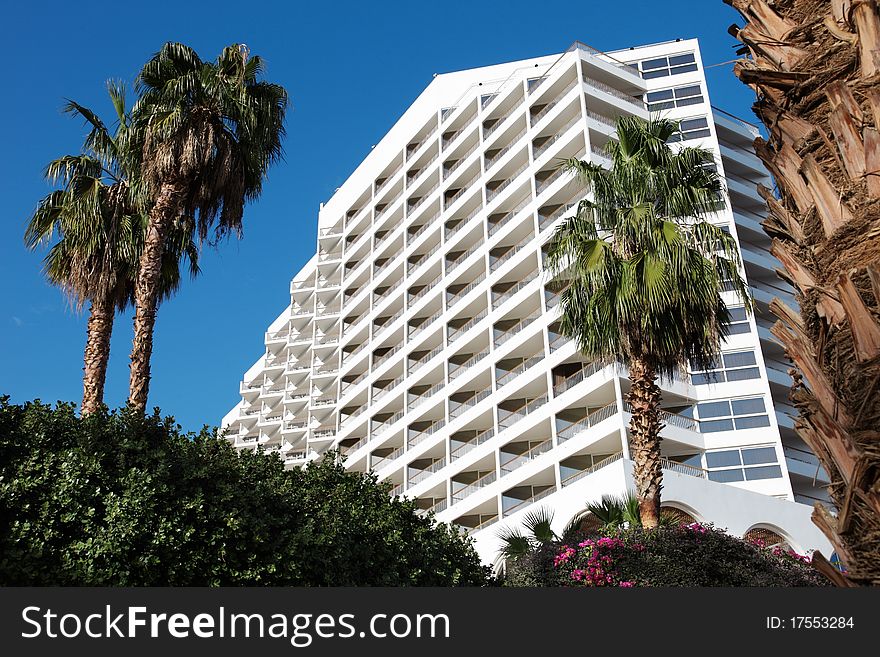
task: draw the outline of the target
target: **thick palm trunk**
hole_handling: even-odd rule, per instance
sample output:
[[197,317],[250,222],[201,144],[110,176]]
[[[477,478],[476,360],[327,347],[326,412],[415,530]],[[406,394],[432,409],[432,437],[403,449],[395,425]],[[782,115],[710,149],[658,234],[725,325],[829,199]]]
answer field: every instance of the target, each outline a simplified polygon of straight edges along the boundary
[[92,301],[90,309],[90,313],[87,325],[87,338],[84,356],[83,396],[81,409],[82,415],[94,413],[103,403],[104,390],[110,351],[110,345],[115,309],[112,303],[105,301],[98,302]]
[[876,0],[780,0],[771,4],[763,0],[724,0],[739,10],[748,23],[743,29],[730,29],[752,54],[752,60],[737,63],[735,73],[759,93],[754,109],[768,128],[769,141],[757,140],[755,149],[776,180],[781,198],[762,188],[770,210],[764,229],[774,238],[773,250],[795,289],[800,313],[775,299],[770,308],[779,319],[772,330],[796,366],[791,397],[799,411],[795,430],[816,454],[831,478],[830,494],[838,510],[836,516],[818,503],[812,515],[848,568],[849,581],[834,573],[821,556],[813,561],[839,583],[880,584],[880,326],[880,96],[880,17]]
[[150,216],[143,251],[140,259],[138,276],[135,287],[135,301],[134,336],[130,369],[129,406],[141,413],[145,412],[148,398],[150,378],[150,365],[153,343],[153,336],[160,289],[161,265],[168,231],[174,219],[179,215],[183,186],[175,182],[162,183]]
[[649,529],[657,527],[659,523],[662,482],[662,471],[660,441],[660,431],[662,427],[659,417],[661,393],[656,383],[656,371],[643,361],[635,358],[629,365],[631,386],[627,399],[631,407],[631,419],[629,427],[631,453],[634,464],[634,479],[642,526]]

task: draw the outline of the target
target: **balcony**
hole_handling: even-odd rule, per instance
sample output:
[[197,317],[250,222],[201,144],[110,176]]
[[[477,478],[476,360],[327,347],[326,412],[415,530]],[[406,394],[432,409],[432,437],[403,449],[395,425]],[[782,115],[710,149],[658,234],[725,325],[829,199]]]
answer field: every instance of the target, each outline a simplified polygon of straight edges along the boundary
[[516,205],[512,210],[506,212],[500,216],[492,215],[489,219],[489,226],[488,233],[490,238],[497,233],[500,229],[506,225],[521,211],[532,201],[530,190]]
[[495,390],[499,389],[527,370],[543,361],[544,356],[542,351],[525,359],[518,365],[512,369],[503,373],[501,376],[497,377],[495,385]]
[[374,351],[372,368],[374,372],[381,365],[386,362],[390,357],[398,352],[402,349],[403,345],[404,344],[400,343],[378,356],[377,356]]
[[560,128],[553,134],[549,136],[539,145],[532,144],[533,160],[538,160],[549,148],[563,137],[568,131],[572,127],[581,119],[580,111],[570,119]]
[[[407,410],[412,410],[420,405],[442,390],[445,386],[445,382],[442,381],[431,385],[421,392],[417,393],[408,393],[407,396],[408,400],[407,405]],[[410,390],[413,390],[420,386],[416,386]]]
[[370,433],[371,437],[375,438],[381,435],[390,428],[390,427],[404,416],[404,411],[400,410],[390,415],[386,418],[382,420],[376,420],[375,418],[382,414],[375,416],[371,421],[372,426]]
[[538,181],[537,176],[545,172],[539,172],[536,176],[536,193],[540,195],[542,193],[547,189],[555,182],[570,172],[560,167],[555,170],[543,179],[539,180]]
[[457,287],[458,284],[450,286],[446,292],[446,308],[449,309],[453,306],[470,292],[478,287],[486,277],[485,271],[479,275],[476,279],[465,285],[455,292],[450,292],[450,288]]
[[[428,467],[422,469],[418,469],[417,472],[408,477],[407,486],[409,488],[424,480],[441,469],[446,466],[446,457],[442,457],[432,462]],[[411,467],[407,469],[415,469]]]
[[448,167],[444,166],[443,173],[443,181],[447,180],[461,165],[465,163],[470,156],[479,148],[480,144],[478,139],[471,147]]
[[[451,448],[450,455],[451,461],[463,456],[479,445],[484,443],[489,440],[495,435],[494,428],[490,427],[489,428],[479,431],[467,441],[455,447]],[[452,442],[455,442],[454,437]]]
[[459,326],[453,328],[452,324],[457,320],[452,320],[447,327],[447,344],[451,344],[461,335],[478,323],[488,315],[488,310],[484,309]]
[[550,102],[536,113],[532,114],[531,113],[530,124],[533,127],[545,116],[556,107],[558,106],[561,101],[565,99],[569,92],[574,89],[574,85],[570,85],[560,92],[555,99]]
[[420,225],[416,231],[407,234],[406,241],[407,246],[411,245],[414,241],[430,227],[432,226],[434,221],[440,216],[440,212],[438,209],[432,216],[425,221],[425,223]]
[[611,417],[615,416],[619,412],[616,401],[605,406],[590,413],[584,417],[565,428],[557,432],[557,441],[561,444],[573,438],[588,429]]
[[488,348],[472,355],[466,360],[459,364],[455,364],[450,361],[449,364],[449,380],[451,381],[458,377],[462,373],[466,372],[471,367],[484,358],[489,355],[490,351]]
[[471,255],[481,248],[483,245],[483,240],[481,239],[465,251],[459,254],[453,259],[446,261],[446,276],[450,275],[453,271]]
[[593,88],[615,97],[628,103],[641,110],[645,111],[645,106],[643,100],[629,95],[613,87],[584,74],[583,79],[584,83]]
[[514,256],[531,242],[533,241],[534,237],[530,232],[528,235],[513,246],[508,247],[504,253],[496,257],[490,256],[490,272],[494,272],[506,262],[510,260]]
[[[480,176],[479,170],[475,175],[459,187],[451,187],[444,196],[445,200],[444,203],[444,207],[447,211],[464,194],[469,191]],[[452,193],[448,193],[453,189],[457,190]]]
[[433,324],[444,312],[443,308],[441,308],[429,316],[422,318],[415,318],[410,321],[419,321],[417,325],[410,324],[408,327],[408,339],[410,342],[420,333],[424,330],[431,327]]
[[496,348],[500,347],[510,339],[521,332],[544,313],[539,310],[522,319],[521,319],[506,329],[502,330],[498,329],[494,329],[494,336],[493,341]]
[[[516,470],[525,464],[535,459],[553,449],[553,443],[552,438],[549,438],[533,446],[521,454],[513,454],[506,452],[502,449],[501,454],[502,461],[501,466],[501,475],[502,477]],[[510,456],[509,460],[503,461],[505,456]]]
[[[522,174],[528,167],[529,163],[526,161],[512,173],[504,179],[491,181],[487,185],[487,190],[486,195],[487,203],[490,202],[496,198]],[[500,183],[493,187],[489,187],[494,183]]]
[[492,309],[495,310],[501,306],[518,292],[527,286],[538,277],[538,272],[533,272],[521,281],[514,284],[503,292],[498,292],[493,289],[492,292]]
[[575,372],[567,376],[557,383],[554,383],[553,388],[554,397],[557,397],[573,387],[593,374],[604,368],[604,364],[597,362],[586,364]]
[[566,487],[615,462],[623,459],[623,452],[619,452],[599,461],[590,467],[566,477],[561,483],[563,487]]
[[[507,506],[503,506],[502,514],[505,518],[518,510],[526,506],[534,503],[548,497],[557,491],[555,484],[553,484],[542,490],[531,495],[524,499],[506,497],[502,499],[516,499],[517,501]],[[531,487],[533,491],[535,487]]]
[[[377,381],[371,394],[371,401],[374,403],[382,398],[387,394],[395,389],[404,379],[404,375],[401,375],[389,381]],[[377,384],[384,383],[381,387]]]
[[440,185],[440,181],[438,180],[427,190],[419,197],[414,200],[411,197],[408,201],[407,212],[408,217],[412,215],[424,202],[430,198],[434,191],[438,189]]
[[571,202],[562,205],[548,215],[541,215],[539,212],[539,231],[543,232],[547,228],[570,211],[578,206],[579,201]]
[[[492,389],[486,389],[481,391],[463,391],[450,396],[449,401],[449,414],[450,420],[456,418],[492,394]],[[461,401],[455,401],[453,397],[465,395],[469,394],[470,396]]]
[[[409,363],[407,373],[410,374],[439,354],[444,349],[444,345],[441,344],[427,352],[417,359],[413,360]],[[416,352],[411,352],[410,357]]]
[[526,134],[527,130],[525,127],[510,139],[508,145],[502,148],[492,155],[491,157],[487,156],[484,161],[484,171],[487,172],[509,152],[514,148],[518,146],[520,139]]
[[[427,283],[421,284],[422,288],[416,293],[411,295],[407,303],[407,308],[412,308],[415,303],[422,298],[442,280],[442,275],[439,275]],[[412,287],[418,287],[418,284]],[[411,291],[414,288],[410,288]]]
[[[499,429],[507,429],[521,419],[541,408],[548,400],[547,394],[545,394],[530,400],[527,399],[519,400],[519,403],[512,409],[505,409],[498,405],[498,423]],[[518,400],[506,400],[506,403],[511,403]]]
[[[456,491],[453,487],[452,500],[452,504],[462,501],[477,491],[495,482],[497,477],[496,472],[493,470],[478,478],[473,482],[464,486]],[[453,484],[458,483],[453,481]]]
[[407,275],[411,274],[416,269],[425,262],[435,253],[441,248],[442,244],[440,241],[428,251],[422,254],[411,256],[407,263]]
[[[429,423],[425,428],[418,430],[411,428],[415,425],[410,425],[407,437],[407,446],[410,448],[418,444],[440,430],[445,426],[445,418],[440,418]],[[422,424],[422,422],[417,422],[416,424]]]

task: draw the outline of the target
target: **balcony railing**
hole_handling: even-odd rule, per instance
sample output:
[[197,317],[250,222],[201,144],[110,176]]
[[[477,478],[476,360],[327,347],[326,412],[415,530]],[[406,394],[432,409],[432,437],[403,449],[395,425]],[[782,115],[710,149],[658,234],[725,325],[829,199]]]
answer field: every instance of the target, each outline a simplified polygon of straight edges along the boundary
[[596,112],[592,110],[587,110],[587,116],[598,122],[613,128],[617,126],[615,120],[600,113]]
[[408,401],[407,406],[408,410],[412,410],[429,399],[445,387],[445,382],[441,381],[433,385],[423,392],[414,396],[413,398]]
[[513,209],[504,214],[504,215],[494,222],[490,223],[488,233],[490,237],[497,233],[502,227],[506,225],[522,210],[530,203],[532,199],[530,190],[516,205]]
[[686,475],[704,479],[708,478],[707,471],[697,467],[682,463],[675,462],[665,458],[661,458],[661,467],[666,470]]
[[539,146],[533,146],[533,159],[536,160],[542,155],[554,144],[573,126],[581,119],[580,111],[570,119],[550,137]]
[[505,429],[511,426],[519,420],[532,413],[543,406],[549,400],[545,393],[539,397],[523,403],[520,406],[513,410],[498,408],[499,419],[498,424],[499,428]]
[[485,271],[464,287],[456,292],[451,294],[447,291],[446,304],[446,309],[450,308],[463,298],[471,291],[478,287],[486,277]]
[[374,356],[373,361],[373,371],[374,371],[391,357],[402,349],[403,345],[404,344],[400,343],[393,347],[388,351],[378,357]]
[[499,307],[518,292],[527,286],[538,277],[538,272],[532,272],[528,276],[505,291],[500,293],[492,291],[492,306],[493,310]]
[[535,459],[551,450],[553,447],[552,437],[532,447],[523,454],[517,455],[505,463],[501,465],[501,469],[502,477],[514,471],[526,463]]
[[422,139],[417,142],[413,142],[407,145],[406,150],[406,160],[409,161],[411,157],[423,147],[434,135],[437,131],[439,126],[435,124],[431,129]]
[[461,364],[457,365],[450,363],[449,366],[449,377],[450,381],[457,377],[469,368],[484,358],[490,353],[488,348],[473,355]]
[[406,243],[408,247],[411,244],[430,227],[432,226],[434,221],[440,216],[440,212],[438,209],[432,216],[425,221],[415,232],[407,234]]
[[450,455],[451,459],[459,458],[479,445],[484,443],[489,440],[494,436],[494,428],[490,427],[475,435],[474,438],[451,450]]
[[432,164],[439,158],[439,151],[420,167],[422,168],[407,174],[407,187],[416,186],[415,184],[421,177],[424,173],[430,169]]
[[382,434],[396,422],[404,416],[404,411],[400,410],[395,413],[375,427],[371,428],[371,436],[376,437]]
[[[666,411],[661,409],[658,414],[662,422],[668,425],[674,426],[699,433],[698,423],[695,419]],[[632,413],[632,405],[628,402],[624,402],[623,408],[625,412]]]
[[617,403],[615,401],[591,413],[567,427],[557,432],[557,439],[560,444],[574,437],[585,430],[617,414],[618,410]]
[[473,219],[483,208],[482,203],[481,203],[465,217],[458,222],[454,227],[446,229],[445,238],[448,242],[451,237],[461,229],[468,225],[471,219]]
[[423,320],[418,326],[410,326],[408,329],[408,339],[411,341],[422,331],[432,326],[433,322],[441,316],[445,312],[442,307],[431,315]]
[[524,506],[534,503],[551,495],[557,491],[555,484],[548,488],[523,500],[504,510],[502,515],[508,516]]
[[494,261],[490,260],[490,272],[494,272],[503,264],[515,255],[534,239],[534,235],[530,233],[519,242],[511,247],[501,255],[495,258]]
[[527,370],[541,362],[543,359],[543,353],[531,356],[515,367],[497,378],[496,383],[496,390],[502,387]]
[[472,186],[481,175],[479,170],[473,177],[466,182],[462,184],[460,188],[452,195],[445,199],[445,209],[449,209],[463,194],[470,190]]
[[445,426],[445,418],[440,418],[424,429],[409,433],[407,440],[407,444],[410,448],[421,442],[441,429]]
[[480,146],[480,141],[478,140],[449,167],[443,170],[443,181],[447,180]]
[[430,198],[434,191],[436,191],[440,185],[440,181],[438,180],[427,190],[419,197],[417,201],[411,205],[408,206],[407,212],[407,216],[412,215],[424,202]]
[[498,333],[494,337],[494,346],[497,348],[522,331],[544,313],[539,310],[520,320],[515,324],[507,329]]
[[546,228],[554,223],[558,219],[562,217],[572,209],[577,207],[580,201],[578,201],[565,204],[553,211],[550,215],[544,216],[539,215],[539,230],[542,231]]
[[388,382],[383,388],[374,388],[371,394],[371,401],[375,403],[377,401],[396,388],[403,380],[405,375],[403,374]]
[[593,362],[585,365],[580,369],[564,378],[563,380],[553,386],[554,397],[557,397],[563,393],[587,378],[598,371],[604,368],[604,364],[597,362]]
[[619,452],[595,463],[591,466],[582,471],[573,474],[567,477],[561,482],[563,487],[568,486],[585,477],[617,461],[621,460],[623,457],[623,452]]
[[403,166],[403,162],[399,162],[395,168],[392,172],[387,175],[383,182],[378,185],[375,190],[375,195],[378,196],[381,191],[392,181]]
[[322,398],[318,398],[313,401],[312,406],[318,407],[320,406],[324,406],[336,404],[338,398],[334,397],[326,397]]
[[447,261],[447,265],[446,274],[448,275],[471,255],[483,246],[483,241],[481,238],[480,240],[458,256],[454,261]]
[[407,263],[407,273],[408,275],[419,266],[425,262],[429,258],[441,248],[443,242],[439,242],[426,253],[419,255],[416,260]]
[[444,511],[447,507],[447,500],[444,498],[438,501],[428,508],[424,509],[418,509],[414,512],[418,515],[425,515],[432,512],[436,514]]
[[454,504],[463,500],[475,492],[495,482],[497,475],[495,471],[493,470],[480,477],[475,481],[452,493],[452,503]]
[[515,110],[501,117],[494,123],[488,128],[483,127],[483,134],[484,142],[486,142],[492,134],[506,122],[515,112]]
[[510,143],[490,158],[486,158],[484,164],[484,171],[488,172],[493,166],[495,164],[503,158],[510,150],[519,145],[519,140],[527,133],[527,128],[524,128],[511,138]]
[[421,470],[408,478],[408,488],[422,481],[446,466],[446,457],[442,457],[435,461],[429,466],[423,470]]
[[535,126],[538,122],[558,105],[575,86],[571,85],[558,94],[558,95],[554,100],[547,104],[538,112],[531,116],[531,126]]
[[411,308],[417,301],[423,297],[439,283],[442,279],[442,275],[438,275],[428,283],[424,284],[424,287],[417,293],[409,298],[406,307]]
[[564,168],[557,168],[551,175],[540,181],[536,182],[536,190],[537,194],[540,194],[556,181],[568,173]]
[[520,176],[527,168],[529,163],[527,161],[511,174],[499,185],[493,189],[489,190],[487,188],[487,202],[489,202],[495,198]]
[[444,345],[442,344],[437,346],[416,360],[409,364],[407,372],[411,374],[414,371],[440,353],[444,349]]
[[617,89],[588,76],[589,75],[583,74],[583,81],[590,86],[627,102],[641,109],[644,109],[644,103],[641,98],[636,98],[632,96],[628,95]]
[[492,393],[492,389],[486,389],[476,393],[469,398],[461,402],[455,402],[450,399],[449,405],[450,403],[449,417],[452,419],[457,417],[474,406],[487,397]]
[[481,530],[498,522],[499,519],[498,514],[481,522],[477,525],[473,527],[466,528],[468,535],[472,535],[477,532]]
[[343,447],[342,451],[344,455],[349,455],[368,443],[370,439],[370,434],[362,437],[357,441],[351,445],[347,447]]
[[484,309],[483,311],[475,315],[459,327],[451,329],[447,326],[447,344],[450,344],[458,338],[462,334],[474,326],[488,315],[488,309]]

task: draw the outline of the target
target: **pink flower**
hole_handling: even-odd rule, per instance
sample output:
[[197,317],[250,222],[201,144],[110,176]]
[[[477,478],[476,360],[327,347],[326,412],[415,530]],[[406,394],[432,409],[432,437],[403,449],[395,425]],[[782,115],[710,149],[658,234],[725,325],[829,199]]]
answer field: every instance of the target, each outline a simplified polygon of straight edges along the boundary
[[619,583],[619,587],[622,587],[629,588],[634,586],[634,583],[630,581],[622,581]]

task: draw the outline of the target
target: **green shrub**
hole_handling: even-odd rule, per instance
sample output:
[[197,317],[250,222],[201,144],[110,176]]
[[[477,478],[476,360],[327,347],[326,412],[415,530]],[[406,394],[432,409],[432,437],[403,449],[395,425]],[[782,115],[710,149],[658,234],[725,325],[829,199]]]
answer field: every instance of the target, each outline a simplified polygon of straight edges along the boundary
[[196,434],[183,434],[171,418],[141,417],[122,411],[77,418],[73,405],[60,404],[54,409],[37,401],[19,406],[0,398],[0,585],[327,585],[486,585],[488,574],[469,542],[458,530],[415,513],[414,502],[390,497],[388,484],[377,484],[374,476],[348,472],[331,456],[302,469],[286,471],[277,455],[237,451],[207,428]]
[[582,534],[569,537],[566,543],[556,542],[544,544],[529,554],[508,561],[505,584],[511,586],[634,586],[677,587],[826,586],[829,582],[809,566],[809,558],[785,550],[765,548],[734,537],[709,525],[688,525],[660,527],[653,530],[638,528],[613,530],[601,535]]

